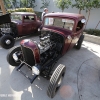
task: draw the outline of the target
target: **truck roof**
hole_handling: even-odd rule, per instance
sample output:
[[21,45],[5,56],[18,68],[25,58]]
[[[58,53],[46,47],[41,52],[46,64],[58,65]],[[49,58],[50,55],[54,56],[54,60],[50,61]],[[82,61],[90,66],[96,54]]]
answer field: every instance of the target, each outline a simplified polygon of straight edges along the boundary
[[37,15],[35,13],[29,12],[14,12],[10,14],[14,14],[25,15]]
[[68,17],[67,18],[77,19],[84,18],[84,16],[80,14],[72,13],[66,13],[60,12],[57,12],[53,13],[49,13],[44,16],[49,17],[49,16],[52,17],[66,17],[64,18]]

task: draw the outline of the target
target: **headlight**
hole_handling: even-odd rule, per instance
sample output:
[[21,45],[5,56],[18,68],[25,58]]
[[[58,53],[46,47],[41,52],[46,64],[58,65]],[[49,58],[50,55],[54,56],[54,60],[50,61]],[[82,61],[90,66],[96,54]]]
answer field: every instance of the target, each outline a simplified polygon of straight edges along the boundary
[[40,73],[39,69],[35,66],[33,66],[32,69],[33,74],[39,75]]
[[40,28],[38,28],[38,31],[40,31]]
[[13,55],[13,59],[16,61],[18,61],[18,58],[16,54],[14,53]]
[[70,40],[71,38],[71,36],[69,34],[67,38]]

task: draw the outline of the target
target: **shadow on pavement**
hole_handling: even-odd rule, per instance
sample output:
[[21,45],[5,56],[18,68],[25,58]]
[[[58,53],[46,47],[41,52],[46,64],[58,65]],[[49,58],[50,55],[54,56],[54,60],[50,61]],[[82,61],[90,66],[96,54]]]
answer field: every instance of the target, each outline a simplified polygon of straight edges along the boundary
[[7,66],[9,66],[5,58],[6,58],[7,50],[3,50],[3,51],[2,53],[0,49],[0,100],[14,100],[14,94],[11,88],[10,87],[10,83],[9,85],[10,79],[9,81],[10,77],[10,73],[11,71],[9,67]]

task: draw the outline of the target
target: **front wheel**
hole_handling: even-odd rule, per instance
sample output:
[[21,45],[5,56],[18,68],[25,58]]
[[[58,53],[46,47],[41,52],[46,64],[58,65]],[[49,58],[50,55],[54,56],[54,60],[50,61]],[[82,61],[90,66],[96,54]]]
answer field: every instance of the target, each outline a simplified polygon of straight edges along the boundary
[[0,40],[0,43],[3,48],[8,49],[14,46],[15,41],[13,37],[10,35],[3,35]]
[[84,35],[82,34],[79,39],[75,47],[77,47],[75,48],[79,50],[81,47],[82,43],[84,39]]
[[19,61],[15,61],[13,57],[13,55],[14,53],[19,54],[20,58],[22,58],[21,55],[21,47],[19,46],[14,46],[16,47],[11,48],[8,53],[7,57],[7,61],[10,65],[15,66],[19,66],[21,63],[19,59]]
[[47,95],[51,98],[53,98],[60,87],[62,82],[62,80],[65,74],[66,67],[64,65],[60,64],[55,70],[52,75],[50,79],[50,81],[47,91]]

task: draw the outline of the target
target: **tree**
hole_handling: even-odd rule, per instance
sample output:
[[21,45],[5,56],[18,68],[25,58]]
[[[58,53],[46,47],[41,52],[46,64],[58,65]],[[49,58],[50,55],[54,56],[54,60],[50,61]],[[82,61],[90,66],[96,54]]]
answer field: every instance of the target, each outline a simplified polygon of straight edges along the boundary
[[37,6],[38,5],[34,5],[35,1],[36,0],[29,0],[28,3],[29,3],[28,7],[31,8],[33,8]]
[[28,5],[28,0],[20,0],[20,7],[26,7],[27,9]]
[[75,0],[75,4],[72,4],[72,7],[77,7],[75,8],[79,9],[79,14],[81,14],[81,11],[84,10],[85,10],[85,8],[86,0]]
[[20,7],[33,8],[37,6],[35,4],[34,6],[35,0],[20,0]]
[[42,2],[42,7],[41,5],[40,9],[47,8],[49,5],[50,1],[46,0],[41,0]]
[[18,0],[3,0],[4,2],[4,6],[5,4],[6,9],[13,9],[17,8]]
[[9,0],[13,6],[13,8],[18,8],[18,2],[19,4],[18,0]]
[[[13,3],[16,2],[16,0],[8,0],[10,3],[12,7],[12,9],[15,9],[15,7]],[[15,3],[15,4],[16,4],[17,3]]]
[[3,14],[6,14],[6,9],[5,9],[3,0],[0,0],[0,8]]
[[10,4],[9,0],[3,0],[4,2],[4,6],[5,4],[6,9],[11,9],[12,7],[11,2]]
[[100,23],[100,21],[99,21],[96,26],[95,29],[97,29],[97,28]]
[[[36,0],[23,0],[17,1],[19,0],[3,0],[5,5],[6,9],[12,9],[19,8],[19,7],[22,8],[23,7],[33,8],[37,5],[34,5],[35,1]],[[18,6],[18,5],[19,5],[20,6]]]
[[82,10],[87,10],[85,11],[89,13],[88,16],[85,27],[86,28],[88,22],[90,17],[90,13],[93,8],[100,8],[100,0],[75,0],[75,4],[72,5],[72,7],[75,7],[79,9],[79,13],[80,15]]
[[56,0],[53,2],[55,2],[57,7],[62,10],[62,13],[66,7],[68,10],[69,6],[70,4],[71,6],[71,0]]
[[89,14],[88,15],[87,21],[85,27],[86,28],[88,22],[90,17],[90,14],[91,10],[94,8],[100,8],[100,0],[87,0],[86,7],[86,12],[90,13]]

